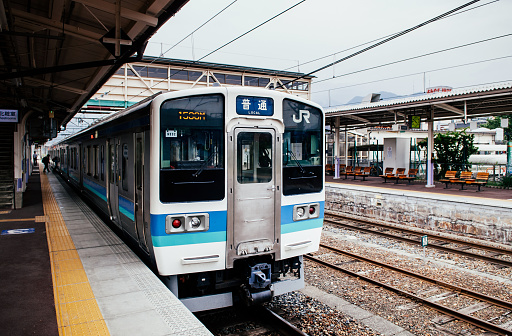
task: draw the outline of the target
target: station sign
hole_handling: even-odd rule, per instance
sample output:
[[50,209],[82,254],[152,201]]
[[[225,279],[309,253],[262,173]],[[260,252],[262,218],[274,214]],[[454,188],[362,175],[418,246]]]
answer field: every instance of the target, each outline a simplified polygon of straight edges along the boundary
[[266,97],[239,96],[237,95],[236,102],[236,113],[240,115],[272,116],[274,113],[274,103],[272,98]]
[[1,235],[9,235],[22,234],[33,233],[35,232],[35,228],[29,228],[25,229],[21,229],[3,230],[1,231]]
[[0,122],[10,122],[17,123],[18,121],[18,110],[4,109],[0,109]]
[[421,237],[421,245],[422,247],[426,247],[428,244],[428,237],[429,236],[425,235]]

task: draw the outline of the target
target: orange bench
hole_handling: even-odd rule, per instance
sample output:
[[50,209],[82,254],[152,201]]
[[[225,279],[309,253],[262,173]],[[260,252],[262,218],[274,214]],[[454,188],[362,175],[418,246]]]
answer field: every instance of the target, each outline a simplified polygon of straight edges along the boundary
[[363,170],[358,173],[355,174],[354,178],[354,180],[356,176],[361,176],[363,177],[363,181],[365,181],[365,178],[370,175],[371,167],[364,167]]
[[476,184],[478,188],[477,192],[478,191],[481,191],[481,186],[485,186],[487,184],[489,176],[489,173],[485,172],[478,172],[476,178],[473,180],[466,180],[466,184],[470,185],[471,184]]
[[407,180],[409,184],[410,184],[412,180],[416,179],[418,173],[418,169],[409,169],[408,173],[409,174],[405,175],[398,176],[398,178],[397,183],[398,181],[399,180]]
[[451,183],[458,179],[456,177],[457,171],[447,171],[445,174],[444,179],[440,179],[439,181],[445,183],[446,185],[445,189],[449,188],[448,187],[448,183]]
[[385,183],[387,179],[394,179],[396,184],[397,182],[398,184],[399,177],[405,175],[405,168],[397,168],[395,174],[387,174],[385,178]]
[[460,174],[459,178],[452,181],[452,183],[460,184],[461,186],[461,190],[463,190],[465,185],[467,181],[474,181],[474,179],[472,179],[472,172],[468,171],[462,171]]

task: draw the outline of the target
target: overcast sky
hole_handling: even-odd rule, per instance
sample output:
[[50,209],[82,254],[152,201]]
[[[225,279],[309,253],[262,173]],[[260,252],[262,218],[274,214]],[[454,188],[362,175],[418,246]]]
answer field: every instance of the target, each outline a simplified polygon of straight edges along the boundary
[[[345,104],[355,96],[364,96],[373,92],[387,91],[399,95],[408,95],[424,91],[424,87],[449,86],[456,88],[512,80],[512,35],[440,53],[366,71],[361,71],[369,68],[512,33],[512,0],[481,0],[467,9],[473,9],[430,24],[358,56],[317,73],[312,86],[312,100],[326,107]],[[307,0],[270,22],[202,60],[202,61],[307,73],[371,45],[357,46],[412,27],[464,4],[470,0],[362,0],[356,1],[334,0]],[[299,2],[301,0],[238,0],[218,16],[170,51],[166,51],[231,3],[234,0],[191,0],[152,37],[145,54],[159,57],[163,50],[165,57],[192,60],[198,59]],[[305,63],[328,55],[332,55],[314,62]],[[486,61],[497,58],[501,60]],[[476,64],[461,66],[470,63]]]

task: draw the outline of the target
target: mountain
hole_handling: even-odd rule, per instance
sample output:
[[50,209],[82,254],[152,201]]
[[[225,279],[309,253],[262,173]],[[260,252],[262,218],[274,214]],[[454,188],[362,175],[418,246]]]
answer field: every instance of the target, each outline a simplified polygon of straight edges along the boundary
[[[391,92],[381,91],[376,93],[381,95],[380,99],[382,100],[385,100],[397,97],[399,96]],[[362,102],[363,96],[354,96],[348,103],[347,101],[347,105],[350,104],[358,104]]]

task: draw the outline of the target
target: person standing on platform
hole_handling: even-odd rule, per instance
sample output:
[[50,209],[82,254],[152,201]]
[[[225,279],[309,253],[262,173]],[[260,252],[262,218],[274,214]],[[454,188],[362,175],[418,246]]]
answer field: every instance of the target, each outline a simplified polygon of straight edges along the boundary
[[50,172],[49,168],[49,164],[50,158],[49,154],[45,156],[42,160],[42,161],[44,165],[44,167],[43,172],[47,171]]
[[38,156],[36,152],[34,152],[33,155],[33,165],[36,166],[37,166],[37,162]]

